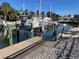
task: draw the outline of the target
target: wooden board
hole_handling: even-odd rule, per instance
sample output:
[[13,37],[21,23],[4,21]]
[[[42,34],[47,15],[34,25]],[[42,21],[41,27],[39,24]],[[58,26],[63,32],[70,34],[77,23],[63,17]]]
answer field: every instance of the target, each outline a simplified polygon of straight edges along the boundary
[[4,48],[0,50],[0,59],[3,59],[19,51],[25,48],[26,47],[27,47],[37,42],[42,40],[41,37],[33,37],[24,41],[11,46]]

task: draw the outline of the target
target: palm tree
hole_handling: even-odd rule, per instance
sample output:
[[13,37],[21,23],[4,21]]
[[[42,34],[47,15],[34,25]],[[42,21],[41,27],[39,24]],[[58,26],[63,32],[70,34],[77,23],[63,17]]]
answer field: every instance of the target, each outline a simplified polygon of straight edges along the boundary
[[79,15],[74,15],[74,17],[75,21],[79,21]]

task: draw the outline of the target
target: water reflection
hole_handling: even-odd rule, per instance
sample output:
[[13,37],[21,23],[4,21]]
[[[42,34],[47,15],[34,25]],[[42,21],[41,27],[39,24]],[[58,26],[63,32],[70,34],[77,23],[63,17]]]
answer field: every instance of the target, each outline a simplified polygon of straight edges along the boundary
[[[54,33],[54,29],[50,29],[52,30],[46,31],[43,33],[43,37],[46,39],[51,39],[55,36]],[[55,34],[61,33],[63,28],[63,27],[64,26],[60,25],[55,28],[55,29],[57,33]],[[68,32],[70,28],[73,28],[71,26],[67,25],[64,29],[63,33],[64,32]]]
[[8,46],[7,38],[6,40],[3,33],[3,32],[4,31],[0,31],[0,48],[2,48]]
[[[23,30],[19,30],[19,37],[18,35],[19,39],[20,42],[25,40],[31,37],[31,32],[29,31]],[[13,33],[13,40],[14,44],[17,43],[17,34],[16,29],[15,31],[14,29],[15,33]]]

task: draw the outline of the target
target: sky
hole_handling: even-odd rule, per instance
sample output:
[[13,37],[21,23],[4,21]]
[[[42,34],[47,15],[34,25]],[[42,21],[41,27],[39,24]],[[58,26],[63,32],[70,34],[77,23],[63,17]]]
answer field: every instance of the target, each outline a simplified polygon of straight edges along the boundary
[[[71,15],[75,14],[79,14],[79,0],[41,0],[41,11],[45,11],[46,12],[50,10],[51,8],[51,12],[52,11],[60,15],[67,15],[71,14]],[[39,0],[0,0],[0,4],[2,4],[2,2],[7,2],[13,7],[18,10],[25,9],[29,9],[27,10],[34,11],[39,10]],[[24,8],[23,5],[23,1],[24,3]]]

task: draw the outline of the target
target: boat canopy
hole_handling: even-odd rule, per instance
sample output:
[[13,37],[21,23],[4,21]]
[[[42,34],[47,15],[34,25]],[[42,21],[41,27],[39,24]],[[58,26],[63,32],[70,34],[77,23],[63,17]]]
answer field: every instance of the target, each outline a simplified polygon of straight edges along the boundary
[[32,24],[33,28],[38,27],[40,27],[40,23],[37,17],[33,17],[32,20]]

